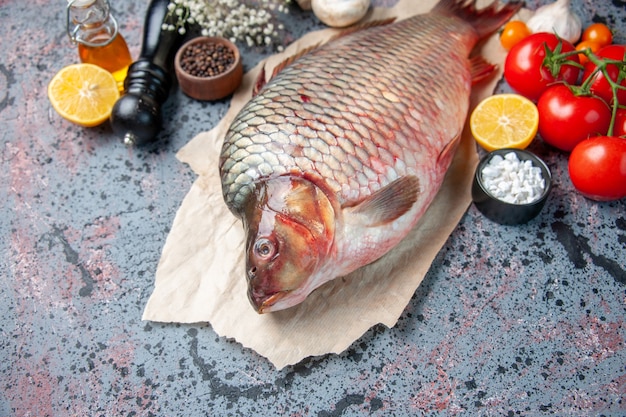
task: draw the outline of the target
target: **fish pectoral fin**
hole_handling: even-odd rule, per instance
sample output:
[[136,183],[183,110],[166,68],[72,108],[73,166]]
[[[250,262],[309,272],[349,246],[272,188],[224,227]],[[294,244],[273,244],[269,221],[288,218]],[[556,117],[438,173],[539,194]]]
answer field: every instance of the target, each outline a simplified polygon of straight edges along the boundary
[[413,205],[417,200],[420,190],[420,185],[417,176],[403,176],[354,205],[355,206],[345,207],[346,214],[356,216],[363,225],[370,227],[377,226],[394,221],[410,210]]
[[438,156],[437,160],[437,164],[449,164],[456,151],[458,145],[460,141],[461,135],[459,134],[452,139],[441,151]]

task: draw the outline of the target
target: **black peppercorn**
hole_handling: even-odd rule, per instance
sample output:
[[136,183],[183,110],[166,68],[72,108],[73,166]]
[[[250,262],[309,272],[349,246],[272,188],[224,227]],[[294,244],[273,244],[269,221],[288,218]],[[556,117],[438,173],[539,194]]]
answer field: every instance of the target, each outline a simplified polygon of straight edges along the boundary
[[184,50],[180,62],[181,68],[189,74],[198,77],[213,77],[225,72],[235,63],[235,55],[233,51],[225,45],[208,42],[203,42],[192,45]]

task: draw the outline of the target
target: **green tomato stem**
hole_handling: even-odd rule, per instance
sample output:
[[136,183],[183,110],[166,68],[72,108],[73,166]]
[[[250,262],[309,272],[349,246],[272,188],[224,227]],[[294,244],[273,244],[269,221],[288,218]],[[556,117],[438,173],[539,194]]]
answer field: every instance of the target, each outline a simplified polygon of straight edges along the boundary
[[[583,54],[596,66],[592,73],[586,78],[580,86],[568,86],[576,96],[591,95],[590,87],[597,73],[601,72],[608,83],[612,91],[613,103],[608,103],[611,107],[611,119],[608,130],[607,135],[612,137],[616,118],[617,111],[620,106],[617,98],[618,94],[618,90],[626,90],[626,87],[620,85],[621,81],[626,77],[626,59],[621,61],[608,58],[599,57],[592,52],[590,48],[566,52],[561,52],[562,48],[562,44],[561,40],[552,52],[545,43],[544,46],[546,53],[543,65],[548,68],[555,78],[560,71],[561,65],[571,65],[583,69],[585,67],[580,64],[567,59],[569,57],[574,55]],[[619,68],[617,80],[616,82],[608,75],[607,65],[614,65]]]

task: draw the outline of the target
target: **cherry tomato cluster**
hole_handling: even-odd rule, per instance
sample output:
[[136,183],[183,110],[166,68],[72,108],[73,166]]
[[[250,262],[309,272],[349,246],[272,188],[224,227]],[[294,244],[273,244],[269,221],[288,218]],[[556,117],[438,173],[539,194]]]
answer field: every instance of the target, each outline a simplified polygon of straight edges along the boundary
[[575,188],[586,197],[601,201],[617,200],[626,197],[626,45],[613,44],[612,31],[605,25],[596,22],[585,29],[579,43],[575,45],[548,32],[529,34],[521,22],[509,23],[501,34],[501,43],[508,52],[504,66],[504,77],[514,91],[536,102],[539,113],[538,131],[541,138],[550,145],[565,152],[570,152],[568,166],[570,177]]

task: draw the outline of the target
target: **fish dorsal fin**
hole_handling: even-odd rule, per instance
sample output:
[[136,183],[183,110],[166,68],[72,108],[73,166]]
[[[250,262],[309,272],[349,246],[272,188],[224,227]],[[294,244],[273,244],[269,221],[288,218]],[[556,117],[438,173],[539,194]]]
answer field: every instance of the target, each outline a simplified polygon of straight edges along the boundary
[[266,73],[265,66],[263,65],[256,79],[252,92],[252,97],[255,97],[265,85],[286,67],[292,63],[299,58],[307,54],[313,50],[318,48],[320,44],[316,44],[303,49],[295,54],[285,59],[275,66],[269,79],[270,80],[266,80]]
[[478,55],[470,58],[470,73],[473,86],[474,85],[490,76],[496,69],[496,65],[492,64],[486,61],[482,56]]
[[332,37],[327,41],[331,41],[348,35],[357,32],[368,29],[373,27],[384,26],[392,23],[397,19],[394,17],[390,18],[361,23],[347,28],[342,30]]
[[418,177],[411,175],[402,177],[398,179],[369,196],[355,205],[345,208],[346,215],[357,216],[359,222],[370,227],[377,226],[391,222],[408,212],[416,201],[420,190]]
[[509,1],[500,7],[500,2],[495,1],[488,5],[480,9],[476,8],[476,0],[439,0],[430,13],[439,13],[447,15],[453,15],[463,20],[471,25],[478,35],[480,39],[484,39],[496,31],[523,7],[524,2],[520,1]]
[[[301,50],[295,54],[285,59],[275,66],[268,81],[266,77],[265,67],[262,67],[260,72],[253,87],[252,96],[256,96],[265,85],[268,82],[276,76],[289,65],[299,58],[318,48],[321,43],[317,43]],[[394,22],[397,18],[390,18],[368,22],[353,26],[346,29],[342,30],[335,35],[329,38],[325,43],[365,29],[390,24]]]
[[292,63],[299,58],[318,48],[320,44],[316,44],[303,49],[295,54],[287,58],[274,67],[270,80],[272,79],[286,67]]
[[265,66],[263,65],[260,70],[259,75],[258,75],[252,90],[252,97],[253,97],[257,96],[260,91],[264,86],[266,84],[265,75],[266,77]]

